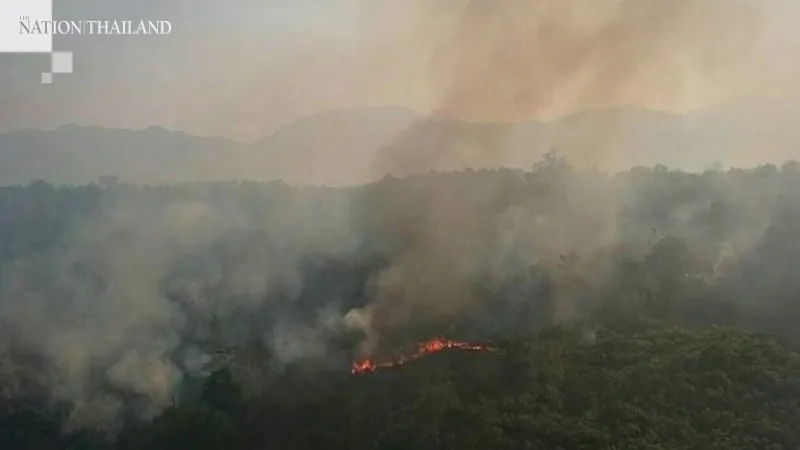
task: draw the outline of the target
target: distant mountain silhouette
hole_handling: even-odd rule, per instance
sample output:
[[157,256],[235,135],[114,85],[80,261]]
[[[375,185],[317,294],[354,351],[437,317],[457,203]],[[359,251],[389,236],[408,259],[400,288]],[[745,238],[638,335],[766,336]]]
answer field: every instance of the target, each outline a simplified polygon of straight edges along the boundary
[[174,181],[194,181],[234,175],[225,171],[227,160],[246,152],[246,146],[220,138],[202,138],[153,126],[143,130],[127,130],[67,125],[51,131],[23,130],[0,134],[0,185],[26,183],[37,178],[56,183],[79,184],[97,180],[101,176],[117,176],[123,181],[132,181],[144,183],[156,183]]
[[298,119],[252,145],[219,138],[199,137],[155,127],[135,131],[94,127],[65,126],[52,131],[22,130],[0,134],[0,185],[23,184],[37,179],[70,184],[95,181],[101,176],[117,176],[122,182],[155,183],[239,179],[281,179],[294,184],[352,184],[378,179],[387,173],[402,175],[430,170],[456,170],[468,167],[530,167],[544,152],[554,149],[567,156],[574,165],[616,170],[638,165],[660,164],[693,170],[709,169],[715,161],[729,165],[752,165],[767,161],[778,163],[800,157],[800,106],[791,103],[720,107],[678,115],[631,106],[584,111],[552,122],[492,123],[473,123],[456,120],[429,120],[401,106],[330,111]]
[[380,149],[392,143],[406,129],[419,120],[419,116],[411,110],[398,107],[376,107],[367,109],[330,111],[300,119],[252,145],[258,159],[259,173],[252,173],[253,177],[283,178],[290,182],[330,184],[347,184],[368,179],[371,171],[371,163]]

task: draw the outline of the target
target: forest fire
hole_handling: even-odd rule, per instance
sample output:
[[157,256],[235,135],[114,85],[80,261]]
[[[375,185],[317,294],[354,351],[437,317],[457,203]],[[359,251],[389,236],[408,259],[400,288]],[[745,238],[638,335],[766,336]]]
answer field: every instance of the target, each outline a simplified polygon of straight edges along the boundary
[[396,360],[392,361],[378,363],[370,359],[364,359],[353,363],[351,369],[352,374],[357,375],[374,372],[383,369],[399,366],[413,360],[449,349],[456,349],[472,351],[496,351],[495,349],[484,345],[449,340],[441,338],[436,338],[419,344],[417,351],[411,355],[403,356]]

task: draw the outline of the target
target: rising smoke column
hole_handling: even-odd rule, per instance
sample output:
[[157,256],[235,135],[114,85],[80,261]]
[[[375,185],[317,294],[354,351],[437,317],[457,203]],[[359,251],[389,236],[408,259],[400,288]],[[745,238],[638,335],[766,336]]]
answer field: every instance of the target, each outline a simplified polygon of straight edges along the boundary
[[[571,111],[626,103],[631,99],[667,99],[687,94],[687,79],[706,78],[732,57],[731,50],[753,39],[758,16],[747,2],[708,1],[606,0],[588,3],[583,1],[505,0],[492,1],[466,0],[419,7],[420,15],[434,14],[446,28],[427,35],[434,50],[429,69],[437,103],[429,118],[409,127],[393,144],[386,147],[375,162],[375,173],[402,176],[436,170],[451,170],[469,167],[501,167],[506,163],[505,143],[510,125],[498,124],[487,128],[485,133],[455,143],[437,141],[441,119],[451,117],[506,123],[546,115],[553,111]],[[425,316],[449,317],[477,304],[471,286],[477,262],[498,251],[497,244],[510,232],[517,239],[531,238],[525,228],[533,229],[536,218],[528,211],[502,210],[504,187],[500,184],[475,198],[491,199],[492,208],[457,201],[472,194],[432,186],[416,201],[420,210],[409,212],[404,194],[392,193],[376,197],[370,206],[405,244],[389,267],[375,276],[375,300],[367,309],[350,311],[350,323],[365,330],[367,337],[361,352],[370,353],[379,346],[381,331],[406,326]],[[613,236],[614,197],[602,197],[595,203],[586,202],[588,189],[571,194],[584,200],[586,211],[572,209],[559,216],[563,222],[540,227],[534,238],[542,244],[516,243],[536,249],[528,262],[555,265],[560,253],[595,252]],[[612,162],[615,129],[623,124],[609,122],[605,142],[596,142],[591,153],[569,156],[572,162],[582,167]],[[514,216],[515,230],[497,228],[509,216]],[[427,15],[420,29],[431,30],[431,19]],[[520,269],[497,265],[496,272]],[[583,222],[585,227],[566,223]]]

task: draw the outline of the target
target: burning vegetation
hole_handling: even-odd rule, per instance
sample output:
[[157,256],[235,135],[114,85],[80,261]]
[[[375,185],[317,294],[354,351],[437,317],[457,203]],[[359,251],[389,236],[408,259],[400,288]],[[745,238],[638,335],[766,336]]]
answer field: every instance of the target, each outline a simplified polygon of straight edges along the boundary
[[442,338],[435,338],[419,344],[417,350],[412,354],[408,355],[404,355],[392,361],[378,362],[370,358],[363,359],[353,362],[351,369],[352,375],[359,375],[385,369],[396,367],[425,356],[451,349],[455,349],[472,351],[494,352],[498,349],[486,345],[450,340]]

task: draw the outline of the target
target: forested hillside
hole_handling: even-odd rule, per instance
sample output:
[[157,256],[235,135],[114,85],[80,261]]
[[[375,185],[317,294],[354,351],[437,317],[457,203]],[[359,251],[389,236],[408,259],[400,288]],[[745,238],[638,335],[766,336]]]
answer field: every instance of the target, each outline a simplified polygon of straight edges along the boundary
[[0,440],[4,448],[23,449],[261,449],[612,449],[791,449],[800,446],[800,376],[800,356],[766,336],[719,328],[693,332],[655,327],[647,332],[625,333],[603,330],[591,346],[577,338],[573,330],[553,329],[532,341],[502,343],[502,353],[469,353],[453,350],[393,369],[355,377],[301,362],[263,379],[264,389],[258,396],[245,396],[228,369],[216,370],[205,380],[197,398],[166,409],[151,422],[131,424],[120,433],[115,446],[93,433],[61,434],[60,415],[13,404],[3,407]]
[[[800,443],[800,402],[796,323],[800,320],[800,164],[689,173],[658,166],[611,174],[577,171],[552,152],[528,171],[504,169],[428,174],[349,188],[294,187],[281,183],[212,183],[169,186],[56,186],[43,182],[0,190],[0,449],[118,448],[123,449],[434,449],[438,448],[591,449],[797,448]],[[446,350],[372,373],[350,374],[354,360],[395,361],[434,336],[482,344],[494,351]]]

